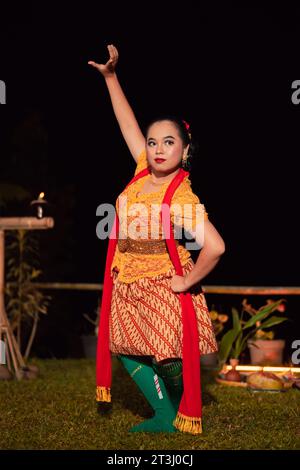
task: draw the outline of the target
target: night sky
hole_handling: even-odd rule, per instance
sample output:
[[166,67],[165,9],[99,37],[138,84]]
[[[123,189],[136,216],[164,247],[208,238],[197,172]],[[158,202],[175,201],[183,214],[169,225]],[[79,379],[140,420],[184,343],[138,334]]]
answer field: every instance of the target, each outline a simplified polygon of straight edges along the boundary
[[[44,191],[51,204],[56,227],[42,234],[44,281],[103,282],[107,241],[98,240],[95,231],[97,222],[96,207],[103,202],[114,203],[118,195],[133,176],[135,163],[123,139],[114,116],[103,77],[86,63],[90,60],[105,63],[108,56],[106,44],[114,43],[119,50],[118,77],[143,129],[149,118],[162,113],[176,113],[191,124],[192,135],[199,142],[199,157],[194,159],[191,175],[193,189],[205,206],[210,219],[225,240],[226,251],[217,267],[203,280],[203,284],[299,286],[298,176],[297,167],[298,159],[300,106],[292,103],[292,82],[300,78],[299,46],[300,32],[299,27],[300,9],[216,7],[204,8],[185,2],[181,8],[167,2],[143,4],[139,12],[136,6],[105,6],[100,2],[53,6],[51,2],[27,3],[16,8],[9,6],[1,19],[0,44],[0,79],[6,82],[7,104],[0,107],[0,182],[19,182],[32,193],[32,198]],[[299,299],[288,296],[294,330],[299,322]],[[18,215],[26,215],[28,206],[24,203],[14,209]]]

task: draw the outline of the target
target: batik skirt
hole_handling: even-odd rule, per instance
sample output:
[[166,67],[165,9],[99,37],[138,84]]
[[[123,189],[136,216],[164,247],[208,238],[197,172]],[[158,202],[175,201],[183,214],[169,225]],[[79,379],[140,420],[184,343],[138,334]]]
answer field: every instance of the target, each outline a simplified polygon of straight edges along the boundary
[[[117,354],[151,356],[159,361],[171,358],[182,358],[182,319],[180,295],[171,289],[171,280],[175,272],[174,266],[165,273],[150,277],[144,277],[130,283],[125,283],[118,280],[118,273],[113,270],[113,285],[110,320],[110,352]],[[210,316],[205,297],[200,285],[191,287],[190,291],[197,319],[199,338],[199,353],[206,354],[216,352],[218,348]],[[192,258],[182,267],[184,275],[194,267]]]

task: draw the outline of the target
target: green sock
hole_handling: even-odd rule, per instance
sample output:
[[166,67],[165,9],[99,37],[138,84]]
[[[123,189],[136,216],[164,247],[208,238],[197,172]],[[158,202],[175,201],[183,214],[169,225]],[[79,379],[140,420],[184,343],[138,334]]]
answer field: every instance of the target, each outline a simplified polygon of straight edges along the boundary
[[142,392],[150,405],[156,414],[151,418],[146,420],[130,429],[130,432],[176,432],[177,430],[173,425],[173,420],[175,419],[177,410],[175,410],[171,401],[170,397],[163,381],[153,369],[152,365],[145,362],[142,356],[136,356],[118,355],[119,358],[123,365]]
[[178,410],[180,402],[182,397],[183,391],[182,366],[182,359],[171,360],[165,363],[157,363],[153,358],[153,368],[157,373],[163,380],[168,390],[171,400],[176,411]]

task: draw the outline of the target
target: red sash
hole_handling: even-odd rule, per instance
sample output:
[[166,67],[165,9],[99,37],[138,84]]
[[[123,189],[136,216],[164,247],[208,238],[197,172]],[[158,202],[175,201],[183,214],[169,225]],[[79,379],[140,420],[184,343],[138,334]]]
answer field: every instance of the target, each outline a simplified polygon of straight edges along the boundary
[[[183,333],[183,350],[182,354],[183,370],[183,382],[184,390],[174,425],[178,430],[194,434],[202,433],[202,406],[201,391],[199,338],[196,314],[190,292],[179,293],[182,311]],[[113,278],[111,274],[111,267],[117,244],[119,229],[119,219],[116,211],[113,227],[110,234],[106,259],[105,271],[99,325],[96,364],[96,401],[111,402],[111,393],[110,395],[112,373],[111,366],[111,354],[109,348],[109,321],[113,283]],[[174,193],[183,180],[189,173],[181,168],[168,186],[162,202],[161,219],[169,255],[177,275],[183,276],[183,272],[173,234],[170,216],[170,205]],[[125,189],[138,179],[150,173],[149,169],[145,168],[133,177]]]

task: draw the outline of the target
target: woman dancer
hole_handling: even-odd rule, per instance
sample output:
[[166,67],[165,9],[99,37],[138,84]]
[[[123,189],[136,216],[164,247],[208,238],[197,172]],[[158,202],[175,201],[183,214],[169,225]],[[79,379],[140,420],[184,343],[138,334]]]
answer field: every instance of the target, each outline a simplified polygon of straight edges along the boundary
[[[144,395],[154,411],[154,416],[131,428],[130,432],[174,432],[178,430],[195,434],[202,433],[202,413],[200,371],[200,355],[217,352],[217,345],[205,298],[199,283],[215,266],[226,249],[220,234],[209,220],[204,206],[192,189],[188,170],[193,148],[192,137],[188,123],[173,116],[162,116],[149,122],[144,136],[120,85],[116,73],[118,54],[116,47],[108,44],[109,59],[105,65],[91,61],[87,62],[100,72],[105,80],[115,115],[130,152],[137,164],[134,176],[119,196],[116,203],[116,214],[107,254],[98,339],[96,374],[96,401],[111,402],[111,353],[116,355]],[[178,228],[186,230],[201,249],[196,264],[192,259],[190,251],[178,242]]]

